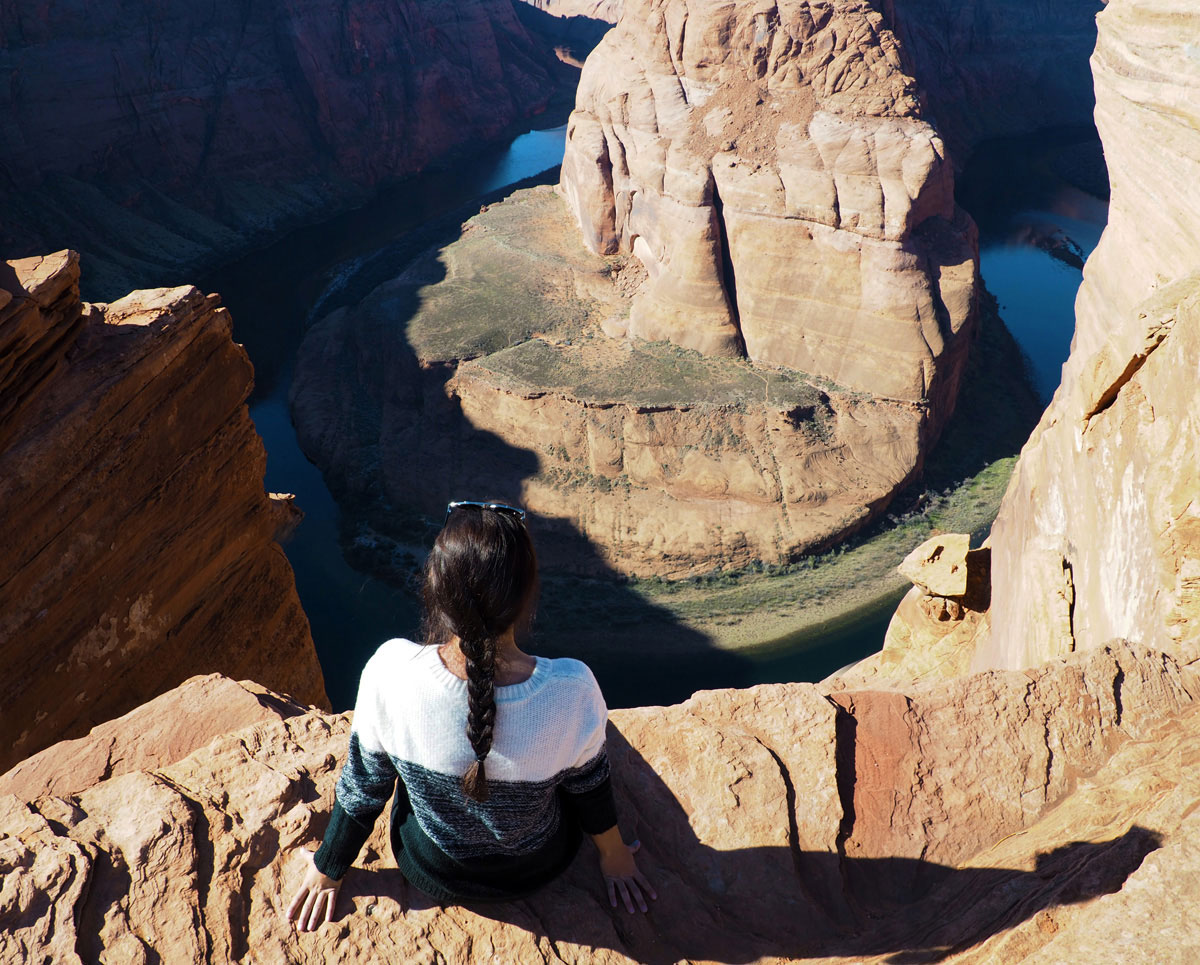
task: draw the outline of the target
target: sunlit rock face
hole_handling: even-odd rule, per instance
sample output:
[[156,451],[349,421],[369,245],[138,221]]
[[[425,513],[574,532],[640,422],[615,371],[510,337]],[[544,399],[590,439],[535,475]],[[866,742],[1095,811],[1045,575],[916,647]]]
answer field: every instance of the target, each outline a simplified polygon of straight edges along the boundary
[[[137,760],[28,797],[0,796],[0,853],[5,913],[0,958],[17,961],[247,961],[307,962],[332,941],[345,960],[662,963],[681,961],[891,963],[901,960],[1016,963],[1111,960],[1113,949],[1134,947],[1145,960],[1186,962],[1197,937],[1200,734],[1196,679],[1165,655],[1120,644],[1025,672],[994,672],[897,691],[856,689],[827,694],[809,683],[702,692],[679,706],[613,711],[607,740],[623,833],[642,842],[638,863],[660,893],[647,917],[609,908],[590,843],[562,877],[528,899],[482,907],[435,903],[404,882],[394,866],[382,818],[342,888],[335,921],[313,934],[298,934],[281,913],[306,868],[298,849],[314,845],[323,831],[350,728],[349,715],[329,715],[220,679],[194,680],[80,743],[130,747]],[[195,699],[201,693],[229,695],[231,732],[211,739],[214,712]],[[40,755],[43,774],[69,767],[81,747],[68,743]]]
[[7,736],[0,750],[0,768],[131,708],[196,673],[214,671],[271,681],[273,687],[312,703],[326,704],[322,675],[289,564],[274,537],[297,515],[288,498],[271,498],[262,490],[266,454],[244,404],[253,383],[250,361],[230,336],[230,318],[215,298],[190,287],[135,292],[111,304],[80,303],[78,256],[67,251],[0,265],[0,473],[0,698]]
[[619,22],[587,60],[569,127],[561,187],[591,249],[600,253],[632,252],[647,267],[649,284],[633,305],[628,332],[635,337],[667,340],[712,355],[737,355],[802,371],[852,389],[943,409],[951,407],[977,280],[974,226],[954,206],[952,173],[940,137],[924,117],[896,39],[874,7],[864,2],[692,5],[676,0],[626,2]]
[[1112,1],[1099,19],[1099,40],[1092,62],[1096,80],[1097,118],[1113,183],[1109,225],[1087,265],[1076,306],[1076,333],[1059,391],[1023,452],[993,532],[993,616],[990,640],[978,653],[977,666],[1025,667],[1053,655],[1097,646],[1118,635],[1160,646],[1194,645],[1200,636],[1200,316],[1200,59],[1188,40],[1200,32],[1200,11],[1186,0]]
[[87,289],[109,299],[151,279],[180,277],[179,266],[213,262],[252,242],[359,198],[380,181],[411,174],[452,149],[498,136],[512,121],[545,105],[553,87],[546,65],[552,56],[530,39],[508,0],[331,0],[273,1],[227,5],[184,2],[105,4],[69,0],[50,4],[5,4],[2,16],[7,82],[0,91],[0,165],[5,170],[3,243],[6,254],[26,254],[68,245],[84,251]]

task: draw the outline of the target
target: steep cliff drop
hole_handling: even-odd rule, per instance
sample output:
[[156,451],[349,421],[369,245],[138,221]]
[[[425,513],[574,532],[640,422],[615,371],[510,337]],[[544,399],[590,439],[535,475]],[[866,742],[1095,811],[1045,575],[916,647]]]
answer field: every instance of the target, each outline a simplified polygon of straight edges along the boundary
[[266,456],[244,404],[253,382],[250,361],[230,337],[230,319],[216,299],[191,288],[139,291],[106,306],[79,302],[79,256],[67,251],[6,263],[0,282],[0,535],[0,697],[6,738],[0,748],[0,768],[128,709],[196,674],[213,670],[263,681],[306,702],[327,706],[322,676],[288,562],[274,538],[297,514],[287,497],[269,497],[261,489]]
[[1061,386],[1022,454],[992,533],[992,634],[978,649],[976,667],[1024,667],[1070,651],[1096,647],[1117,636],[1159,647],[1197,648],[1200,637],[1200,319],[1200,60],[1180,39],[1200,32],[1200,13],[1184,0],[1113,1],[1099,18],[1100,35],[1092,62],[1096,80],[1097,119],[1112,177],[1110,220],[1097,250],[1089,260],[1078,299],[1076,334]]
[[[625,3],[622,19],[588,58],[569,128],[559,199],[544,188],[518,194],[472,218],[460,233],[354,307],[315,324],[301,350],[291,401],[302,445],[340,494],[386,532],[402,510],[436,514],[454,488],[508,494],[549,520],[539,542],[559,566],[672,577],[759,561],[780,562],[829,545],[875,517],[914,475],[953,407],[975,321],[977,273],[973,224],[953,205],[952,174],[935,131],[921,117],[893,38],[871,6],[853,1],[761,15],[749,3],[687,11],[682,3]],[[592,253],[579,248],[574,216]]]
[[1021,455],[990,536],[990,606],[964,608],[964,621],[930,613],[928,590],[916,586],[892,623],[886,651],[849,675],[859,681],[880,672],[900,678],[987,668],[1020,668],[1123,637],[1177,653],[1187,661],[1200,656],[1200,369],[1200,161],[1200,62],[1182,40],[1200,30],[1200,14],[1182,0],[1113,1],[1099,18],[1099,39],[1092,61],[1096,82],[1096,117],[1113,182],[1109,224],[1088,263],[1076,305],[1076,332],[1060,386]]
[[9,257],[71,246],[84,251],[85,289],[91,297],[113,298],[135,287],[178,280],[293,226],[366,198],[376,184],[413,173],[447,152],[499,136],[510,123],[545,106],[554,86],[549,70],[554,55],[530,39],[507,0],[388,0],[296,0],[221,5],[172,2],[118,5],[69,2],[7,5],[1,17],[7,81],[0,88],[0,167],[5,175],[0,201],[5,214],[0,246]]

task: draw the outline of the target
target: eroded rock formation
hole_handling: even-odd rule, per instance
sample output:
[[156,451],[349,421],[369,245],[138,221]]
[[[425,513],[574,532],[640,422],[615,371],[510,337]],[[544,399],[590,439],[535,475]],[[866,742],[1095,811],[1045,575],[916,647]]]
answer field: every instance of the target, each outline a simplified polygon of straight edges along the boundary
[[1183,40],[1200,32],[1200,12],[1184,0],[1113,0],[1099,18],[1100,36],[1092,62],[1096,79],[1097,119],[1113,181],[1109,225],[1087,266],[1077,302],[1076,334],[1061,386],[1023,452],[991,536],[993,567],[992,630],[977,653],[976,666],[1023,667],[1071,650],[1095,647],[1118,635],[1163,648],[1200,642],[1200,274],[1200,62]]
[[176,2],[115,5],[74,1],[50,4],[0,3],[8,83],[0,90],[0,166],[5,171],[3,249],[10,256],[70,245],[86,252],[89,289],[109,299],[150,278],[178,277],[179,267],[225,258],[249,243],[359,197],[378,182],[412,173],[449,150],[499,135],[508,124],[545,104],[553,86],[545,64],[551,56],[531,41],[507,0],[364,2],[309,0],[221,5]]
[[258,679],[309,703],[326,704],[322,676],[289,565],[274,536],[295,514],[288,497],[268,497],[262,487],[266,455],[245,407],[253,372],[244,351],[230,337],[230,318],[215,298],[188,287],[136,292],[110,305],[80,303],[78,255],[66,252],[6,263],[0,283],[0,607],[0,692],[6,739],[0,747],[0,766],[7,766],[63,737],[73,737],[200,672],[215,671]]
[[378,507],[365,515],[385,534],[398,516],[394,508],[439,515],[447,500],[468,491],[503,495],[533,508],[539,549],[557,565],[584,572],[610,571],[675,576],[762,559],[777,560],[825,543],[864,524],[913,475],[928,439],[928,419],[912,405],[812,384],[803,374],[735,359],[710,358],[663,343],[609,338],[603,329],[622,326],[643,275],[635,258],[593,256],[577,244],[566,208],[548,187],[521,192],[469,220],[460,239],[428,254],[357,306],[332,314],[311,329],[300,352],[292,393],[292,411],[304,449],[323,469],[333,489]]
[[529,5],[557,17],[585,17],[614,24],[620,15],[624,0],[522,0]]
[[[974,225],[953,205],[952,174],[935,131],[922,119],[893,38],[869,4],[840,2],[764,13],[748,2],[691,10],[672,2],[625,4],[623,18],[589,57],[569,129],[559,202],[543,190],[517,194],[469,220],[460,237],[426,255],[358,305],[315,324],[302,347],[292,394],[293,413],[305,451],[375,527],[394,537],[398,509],[434,516],[454,492],[484,491],[519,499],[548,523],[538,538],[558,566],[673,577],[760,561],[781,562],[830,545],[875,517],[915,474],[953,407],[976,316]],[[566,209],[582,223],[590,255],[576,244]]]
[[903,72],[897,41],[869,3],[841,2],[765,8],[746,3],[696,7],[677,0],[626,2],[621,19],[588,59],[569,126],[561,186],[589,247],[600,254],[633,253],[650,273],[646,289],[634,300],[628,329],[633,336],[669,340],[706,354],[737,355],[798,370],[858,391],[920,404],[933,398],[935,419],[950,409],[963,352],[959,334],[971,319],[976,272],[973,226],[954,206],[953,179],[939,136],[921,115],[912,78]]
[[382,819],[342,891],[338,920],[312,935],[297,935],[279,912],[303,871],[296,850],[320,836],[348,735],[349,717],[282,711],[176,761],[103,779],[69,797],[0,798],[1,957],[65,963],[100,959],[306,962],[318,947],[347,961],[641,962],[826,960],[871,963],[921,956],[961,962],[1072,961],[1107,939],[1181,963],[1200,940],[1191,908],[1200,897],[1194,864],[1200,820],[1200,685],[1168,657],[1118,645],[1025,673],[994,673],[900,692],[844,691],[829,699],[812,685],[794,684],[702,693],[679,706],[613,712],[609,740],[625,832],[643,841],[642,865],[661,895],[647,918],[609,910],[589,845],[563,878],[528,900],[483,908],[439,907],[405,885],[392,864]]

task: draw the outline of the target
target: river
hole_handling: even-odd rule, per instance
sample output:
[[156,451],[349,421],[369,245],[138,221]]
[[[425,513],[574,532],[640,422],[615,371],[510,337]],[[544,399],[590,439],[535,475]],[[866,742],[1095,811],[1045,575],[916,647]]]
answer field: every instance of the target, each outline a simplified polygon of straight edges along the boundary
[[[235,337],[245,345],[256,369],[256,386],[250,401],[251,414],[268,450],[267,490],[293,492],[306,517],[285,546],[312,630],[334,709],[352,707],[359,669],[378,643],[391,636],[416,634],[418,615],[414,598],[354,569],[344,561],[338,538],[338,509],[320,474],[299,449],[286,404],[292,369],[307,323],[348,296],[371,274],[375,255],[428,222],[523,179],[553,174],[562,157],[565,126],[531,130],[507,144],[384,190],[367,206],[297,231],[200,280],[205,290],[220,292],[233,317]],[[1001,304],[1001,314],[1029,358],[1036,385],[1045,400],[1053,393],[1073,332],[1073,301],[1082,274],[1070,261],[1087,256],[1097,242],[1107,213],[1105,202],[1077,188],[1057,172],[1047,153],[1059,159],[1089,135],[1069,132],[1055,138],[1026,138],[985,145],[960,178],[960,200],[979,222],[983,279]],[[727,654],[715,653],[659,666],[651,659],[633,679],[624,666],[592,661],[612,707],[676,701],[698,689],[790,680],[816,680],[878,649],[896,600],[878,601],[851,617],[774,642],[732,662]]]

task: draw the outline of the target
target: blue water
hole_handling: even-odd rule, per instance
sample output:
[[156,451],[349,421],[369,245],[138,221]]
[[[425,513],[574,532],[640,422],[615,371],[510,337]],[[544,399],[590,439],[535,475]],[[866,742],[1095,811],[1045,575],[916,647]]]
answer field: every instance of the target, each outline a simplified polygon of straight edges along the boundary
[[[306,326],[365,276],[386,246],[420,226],[490,192],[556,167],[561,162],[565,126],[524,133],[505,147],[487,149],[475,159],[423,175],[386,190],[365,207],[293,233],[275,244],[202,280],[206,290],[220,291],[233,316],[235,336],[245,344],[258,374],[250,411],[268,450],[266,489],[294,493],[306,517],[284,547],[295,572],[299,596],[309,618],[334,708],[352,707],[358,673],[366,657],[387,637],[417,634],[419,616],[413,597],[354,569],[343,558],[338,538],[339,510],[320,474],[299,449],[286,402],[294,360]],[[999,300],[1004,319],[1029,357],[1039,391],[1047,399],[1057,384],[1073,331],[1073,303],[1081,273],[1038,247],[1037,239],[1069,239],[1065,250],[1090,253],[1104,224],[1105,203],[1020,160],[1028,155],[1019,142],[1007,143],[1006,149],[974,159],[965,176],[976,205],[968,208],[980,224],[982,273],[986,284]],[[778,681],[819,679],[880,647],[895,601],[886,599],[835,625],[806,633],[736,661],[716,651],[682,661],[644,658],[637,676],[618,663],[596,659],[593,666],[613,707],[681,700],[696,689]]]
[[[1094,131],[1063,131],[982,144],[959,179],[958,202],[970,212],[979,226],[981,271],[985,284],[999,302],[1001,316],[1026,355],[1034,385],[1043,401],[1047,403],[1060,382],[1062,364],[1067,360],[1074,329],[1074,302],[1082,276],[1081,267],[1049,254],[1045,245],[1056,245],[1060,254],[1085,260],[1096,247],[1107,220],[1107,201],[1076,186],[1058,172],[1072,167],[1060,160],[1079,155],[1098,165],[1098,138]],[[1090,181],[1100,177],[1092,171]]]

